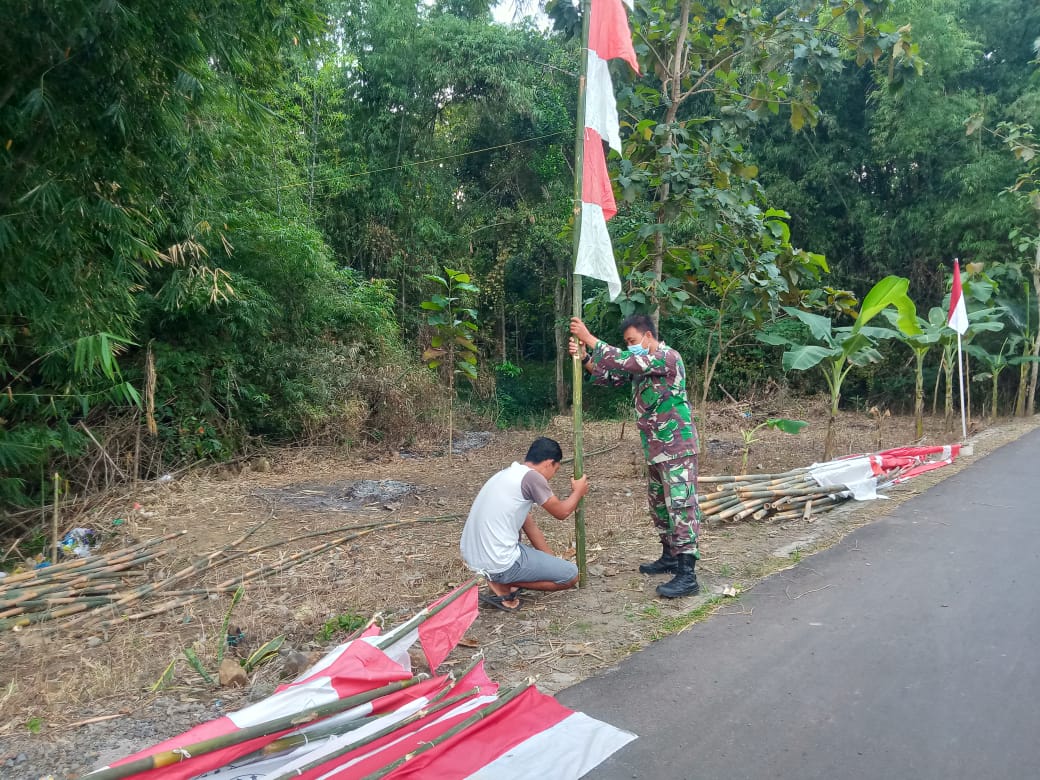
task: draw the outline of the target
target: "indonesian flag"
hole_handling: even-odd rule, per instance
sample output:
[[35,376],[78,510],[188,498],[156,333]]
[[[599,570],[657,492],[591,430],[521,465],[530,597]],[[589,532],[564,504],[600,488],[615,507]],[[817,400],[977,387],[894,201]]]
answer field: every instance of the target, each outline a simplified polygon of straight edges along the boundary
[[[313,780],[331,778],[361,778],[401,761],[386,777],[443,780],[516,778],[577,780],[636,736],[567,708],[532,687],[500,696],[497,685],[488,678],[482,660],[453,682],[448,675],[434,677],[321,720],[301,722],[282,731],[191,757],[186,750],[200,742],[281,718],[309,712],[315,707],[412,677],[407,649],[421,641],[432,669],[441,663],[476,614],[475,587],[464,592],[449,594],[423,610],[429,616],[414,630],[414,619],[380,637],[377,629],[332,651],[292,683],[279,687],[273,695],[244,709],[209,722],[112,764],[116,767],[142,757],[171,750],[182,753],[185,760],[127,776],[133,780],[202,780],[272,780],[289,776]],[[291,737],[291,743],[270,744],[280,737]]]
[[638,66],[622,0],[592,0],[589,23],[589,50],[587,56],[586,109],[583,147],[584,154],[582,186],[581,226],[575,272],[607,283],[611,301],[620,294],[621,284],[606,222],[616,214],[617,210],[603,148],[604,141],[617,152],[621,152],[619,123],[611,76],[608,65],[610,59],[624,59],[637,74]]
[[[446,658],[474,621],[478,612],[478,596],[476,587],[469,587],[468,590],[419,626],[418,637],[431,670],[437,669]],[[454,590],[429,606],[429,611],[453,597]]]
[[[365,640],[359,639],[337,648],[329,655],[335,658],[316,671],[309,670],[302,679],[280,688],[270,697],[229,715],[202,724],[182,734],[115,762],[114,767],[157,753],[173,750],[179,751],[191,745],[374,689],[394,681],[411,679],[411,672]],[[290,728],[276,734],[257,738],[194,757],[188,757],[172,765],[133,774],[134,780],[186,780],[222,766],[258,749],[277,738],[294,730]],[[347,718],[360,718],[375,711],[374,701],[348,711]]]
[[959,260],[954,261],[953,277],[948,318],[948,326],[962,336],[969,327],[968,317],[964,300],[959,268]]

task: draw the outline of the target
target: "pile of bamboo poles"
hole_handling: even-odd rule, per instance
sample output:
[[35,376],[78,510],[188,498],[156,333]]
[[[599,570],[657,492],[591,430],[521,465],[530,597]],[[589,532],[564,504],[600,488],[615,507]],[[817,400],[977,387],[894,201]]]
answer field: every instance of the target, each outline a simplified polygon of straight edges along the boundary
[[183,531],[139,543],[102,555],[79,558],[8,576],[0,582],[0,630],[58,618],[84,610],[112,603],[131,579],[147,576],[143,566],[168,552],[158,547],[163,543],[183,535]]
[[701,476],[698,481],[702,491],[698,501],[705,518],[718,521],[763,520],[782,521],[811,518],[813,513],[828,510],[851,497],[844,486],[821,487],[812,477],[806,467],[778,474],[758,474],[734,476]]
[[[154,616],[187,606],[213,594],[229,594],[245,583],[285,572],[334,548],[376,531],[412,525],[458,519],[457,514],[434,517],[375,521],[313,532],[242,549],[245,541],[265,524],[260,523],[232,542],[195,560],[171,574],[153,579],[156,570],[143,567],[168,551],[156,549],[163,543],[182,536],[185,532],[174,533],[113,552],[65,562],[5,578],[0,585],[0,631],[16,630],[47,621],[61,620],[64,628],[89,626],[94,630],[108,629],[128,621]],[[226,565],[272,549],[284,549],[302,540],[330,536],[335,537],[288,555],[280,556],[277,562],[259,565],[209,586],[203,586],[200,581]],[[143,609],[140,602],[162,596],[158,604]],[[147,581],[134,585],[133,578]]]

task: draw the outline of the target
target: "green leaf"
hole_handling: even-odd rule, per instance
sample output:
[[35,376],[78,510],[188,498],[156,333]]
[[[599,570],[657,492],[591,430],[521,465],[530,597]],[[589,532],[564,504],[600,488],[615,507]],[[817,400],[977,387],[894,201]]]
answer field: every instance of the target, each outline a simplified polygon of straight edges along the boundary
[[842,356],[842,349],[835,347],[825,347],[813,345],[797,347],[783,354],[782,363],[784,371],[790,371],[795,370],[800,371],[807,370],[816,366],[823,360]]
[[217,664],[219,665],[223,659],[226,650],[228,637],[227,634],[232,612],[236,605],[239,603],[245,592],[244,585],[239,585],[234,593],[229,606],[224,616],[221,627],[218,639]]
[[258,667],[275,656],[285,641],[285,635],[270,640],[262,645],[241,663],[246,672],[251,674]]
[[786,418],[771,418],[766,420],[765,425],[771,429],[778,430],[788,434],[797,435],[810,424],[805,421],[788,419]]
[[887,307],[894,306],[898,313],[896,325],[901,331],[909,335],[919,333],[920,329],[917,324],[916,308],[907,295],[909,279],[892,275],[884,278],[874,285],[862,302],[860,312],[853,326],[853,330],[858,330]]
[[151,686],[150,691],[155,692],[166,687],[172,682],[174,676],[175,668],[178,659],[174,658],[162,673],[155,683]]
[[791,339],[776,333],[765,331],[756,333],[756,339],[764,343],[776,346],[798,346]]
[[819,340],[829,343],[833,343],[832,328],[832,323],[830,318],[815,314],[810,313],[797,308],[784,306],[782,309],[808,326],[813,337]]
[[207,684],[212,685],[215,683],[212,677],[207,671],[198,657],[192,648],[184,648],[183,653],[192,667],[202,678]]

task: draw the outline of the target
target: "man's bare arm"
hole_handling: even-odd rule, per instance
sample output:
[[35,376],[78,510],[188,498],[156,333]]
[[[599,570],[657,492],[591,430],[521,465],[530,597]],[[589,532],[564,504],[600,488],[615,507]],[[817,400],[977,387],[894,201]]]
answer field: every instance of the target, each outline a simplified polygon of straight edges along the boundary
[[572,479],[572,492],[567,499],[562,500],[555,496],[550,497],[541,505],[550,515],[559,520],[566,519],[577,507],[579,501],[588,492],[588,480],[586,475],[578,479]]
[[553,553],[546,540],[544,534],[538,525],[533,514],[529,514],[522,527],[524,533],[534,548],[540,551],[551,555]]

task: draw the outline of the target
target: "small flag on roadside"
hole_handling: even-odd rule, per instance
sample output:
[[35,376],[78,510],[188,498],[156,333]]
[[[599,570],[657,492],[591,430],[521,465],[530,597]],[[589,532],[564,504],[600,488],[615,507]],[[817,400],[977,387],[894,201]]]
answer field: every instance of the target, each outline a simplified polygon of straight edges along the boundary
[[954,259],[953,280],[951,291],[948,319],[948,326],[962,336],[969,327],[968,317],[964,300],[959,268],[959,261]]

